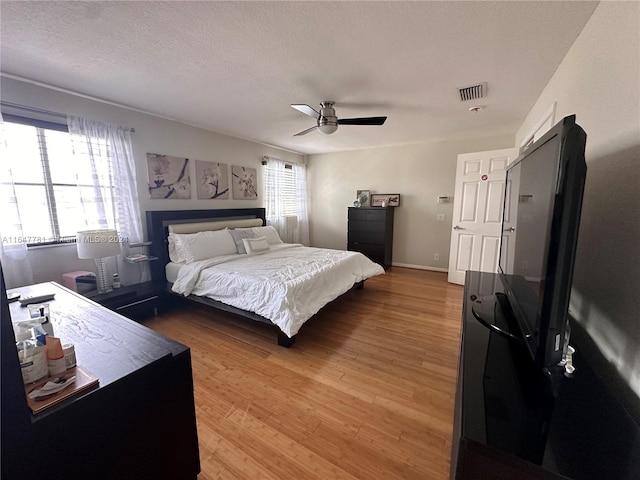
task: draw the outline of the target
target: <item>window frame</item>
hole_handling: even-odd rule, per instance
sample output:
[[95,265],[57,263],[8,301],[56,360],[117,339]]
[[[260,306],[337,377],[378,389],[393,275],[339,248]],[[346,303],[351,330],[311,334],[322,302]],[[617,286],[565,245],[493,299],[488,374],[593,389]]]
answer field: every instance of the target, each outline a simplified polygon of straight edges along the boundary
[[[85,184],[78,184],[56,183],[52,181],[44,130],[52,130],[69,134],[68,125],[11,114],[2,113],[3,122],[30,126],[36,128],[36,133],[40,155],[40,160],[43,170],[43,183],[15,182],[11,182],[16,185],[29,186],[42,186],[45,190],[45,194],[47,202],[47,207],[52,233],[53,240],[41,242],[26,242],[27,248],[71,244],[76,244],[76,236],[62,236],[60,233],[60,226],[58,222],[57,206],[54,191],[55,187],[93,187],[93,185]],[[110,189],[115,188],[111,184]],[[27,240],[32,237],[26,236]]]

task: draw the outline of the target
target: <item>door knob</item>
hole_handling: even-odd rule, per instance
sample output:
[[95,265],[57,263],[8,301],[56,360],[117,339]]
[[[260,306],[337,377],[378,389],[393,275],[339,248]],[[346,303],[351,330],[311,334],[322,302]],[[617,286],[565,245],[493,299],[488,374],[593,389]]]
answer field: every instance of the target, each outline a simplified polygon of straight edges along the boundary
[[514,232],[516,230],[515,227],[510,227],[502,230],[505,232]]
[[452,228],[455,230],[464,230],[464,228],[457,225],[456,225]]

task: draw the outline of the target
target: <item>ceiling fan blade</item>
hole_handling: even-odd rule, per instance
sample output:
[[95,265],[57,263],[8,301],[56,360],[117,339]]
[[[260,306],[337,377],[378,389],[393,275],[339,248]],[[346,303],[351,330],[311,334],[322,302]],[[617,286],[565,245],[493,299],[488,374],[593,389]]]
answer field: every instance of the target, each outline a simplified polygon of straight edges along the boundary
[[299,136],[304,135],[318,128],[316,127],[318,126],[314,126],[312,127],[307,129],[296,134],[293,135],[295,136]]
[[353,118],[339,119],[338,122],[339,125],[383,125],[388,117],[384,116],[382,117],[375,117]]
[[317,119],[320,115],[319,112],[318,112],[311,107],[305,104],[292,104],[291,107],[307,115],[308,115]]

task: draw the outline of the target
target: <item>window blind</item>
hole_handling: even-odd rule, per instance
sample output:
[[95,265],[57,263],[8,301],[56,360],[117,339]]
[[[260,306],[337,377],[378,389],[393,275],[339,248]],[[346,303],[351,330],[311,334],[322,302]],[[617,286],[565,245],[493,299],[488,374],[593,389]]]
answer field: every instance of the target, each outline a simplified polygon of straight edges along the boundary
[[294,170],[290,167],[292,166],[285,164],[284,169],[282,165],[274,162],[265,162],[266,168],[272,170],[271,175],[265,175],[265,188],[271,192],[278,192],[279,214],[284,216],[289,215],[296,215],[296,176]]

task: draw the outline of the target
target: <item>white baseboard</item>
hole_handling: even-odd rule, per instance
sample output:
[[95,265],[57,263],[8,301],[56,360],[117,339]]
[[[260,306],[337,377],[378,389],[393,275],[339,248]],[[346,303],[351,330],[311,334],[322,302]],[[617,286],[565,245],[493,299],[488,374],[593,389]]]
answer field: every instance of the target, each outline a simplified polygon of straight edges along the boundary
[[433,267],[420,265],[407,264],[392,262],[392,266],[395,266],[409,268],[424,270],[434,271],[439,272],[448,273],[448,269],[444,268]]

